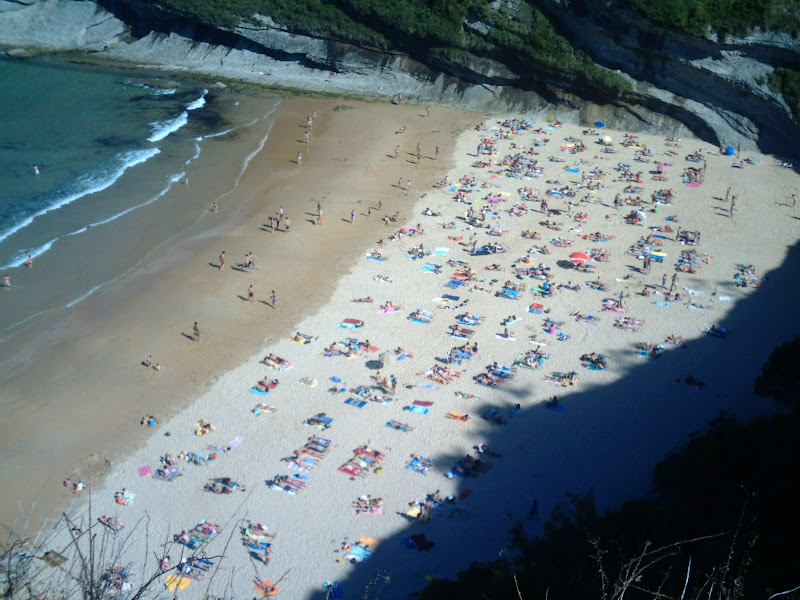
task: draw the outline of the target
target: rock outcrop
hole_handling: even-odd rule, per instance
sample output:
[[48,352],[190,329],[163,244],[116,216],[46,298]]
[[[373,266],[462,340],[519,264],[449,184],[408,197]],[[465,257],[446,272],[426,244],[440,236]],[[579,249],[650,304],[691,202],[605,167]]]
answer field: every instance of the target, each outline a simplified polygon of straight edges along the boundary
[[765,85],[766,78],[777,65],[793,66],[800,61],[800,42],[787,35],[762,33],[721,43],[663,30],[605,0],[581,0],[580,14],[555,0],[544,1],[540,8],[574,46],[588,53],[598,64],[626,75],[633,88],[617,98],[533,67],[510,66],[501,60],[433,48],[414,58],[400,52],[379,50],[288,32],[264,15],[228,31],[167,13],[140,0],[6,0],[0,0],[0,45],[10,50],[79,51],[170,70],[199,72],[216,77],[246,80],[285,89],[357,94],[369,98],[386,98],[398,94],[420,102],[449,104],[472,110],[557,111],[559,118],[591,122],[601,120],[616,127],[633,130],[657,130],[680,135],[690,131],[707,140],[788,155],[797,154],[795,141],[800,131],[784,101]]

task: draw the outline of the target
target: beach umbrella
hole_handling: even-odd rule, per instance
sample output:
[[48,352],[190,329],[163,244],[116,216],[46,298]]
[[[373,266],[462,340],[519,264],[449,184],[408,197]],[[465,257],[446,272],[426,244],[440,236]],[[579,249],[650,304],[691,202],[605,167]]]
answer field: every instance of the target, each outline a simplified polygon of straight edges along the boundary
[[636,214],[641,221],[645,221],[646,219],[646,215],[643,213],[645,212],[639,211],[637,209]]
[[569,255],[569,259],[574,263],[584,263],[589,262],[590,258],[586,253],[582,252],[575,252]]
[[657,168],[658,171],[663,173],[669,170],[669,166],[665,164],[659,164]]
[[605,126],[604,122],[598,121],[593,125],[598,128],[604,128]]
[[612,142],[612,138],[609,136],[604,136],[602,139],[602,140],[605,144],[609,144]]
[[396,357],[394,353],[395,352],[387,351],[380,354],[378,358],[379,358],[380,362],[384,364],[388,364],[395,361]]
[[735,148],[732,146],[727,146],[727,148],[725,150],[725,154],[728,156],[733,156],[735,153]]

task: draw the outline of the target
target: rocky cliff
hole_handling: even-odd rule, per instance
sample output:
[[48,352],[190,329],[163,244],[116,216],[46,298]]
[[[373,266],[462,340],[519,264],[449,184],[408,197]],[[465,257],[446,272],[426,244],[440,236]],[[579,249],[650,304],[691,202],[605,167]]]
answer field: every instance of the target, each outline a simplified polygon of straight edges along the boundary
[[564,36],[604,67],[625,75],[631,81],[631,89],[617,96],[546,69],[459,51],[427,47],[423,54],[374,49],[290,32],[263,15],[232,29],[213,27],[137,0],[0,0],[0,45],[17,55],[35,50],[91,52],[99,56],[178,71],[192,71],[216,77],[247,80],[290,90],[324,91],[385,98],[398,94],[422,102],[450,104],[473,110],[520,111],[557,110],[559,117],[591,123],[599,119],[618,127],[633,130],[655,129],[680,135],[688,130],[705,139],[783,155],[796,155],[798,129],[784,100],[766,86],[766,79],[776,66],[796,67],[800,60],[800,42],[787,35],[761,33],[720,43],[660,29],[608,0],[581,0],[566,7],[556,0],[542,0],[540,8]]

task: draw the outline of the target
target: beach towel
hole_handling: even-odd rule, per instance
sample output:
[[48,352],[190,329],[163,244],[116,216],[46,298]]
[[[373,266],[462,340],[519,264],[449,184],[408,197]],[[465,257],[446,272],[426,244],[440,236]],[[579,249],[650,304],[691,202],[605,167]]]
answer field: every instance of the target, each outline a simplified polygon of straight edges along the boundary
[[460,297],[447,294],[445,294],[441,297],[445,300],[448,300],[456,302],[460,300]]
[[437,389],[437,387],[435,384],[428,382],[423,382],[419,384],[420,389],[421,388],[430,389]]
[[269,394],[269,390],[260,390],[254,386],[248,390],[252,393],[261,395],[265,395]]
[[413,405],[425,407],[429,407],[433,405],[433,401],[428,401],[414,400]]
[[356,319],[349,318],[344,320],[337,326],[353,330],[351,329],[356,329],[362,327],[364,323],[363,321]]
[[462,281],[452,280],[445,284],[444,283],[444,287],[451,289],[456,289],[466,283]]
[[367,401],[355,399],[356,398],[349,398],[343,402],[346,404],[348,404],[357,408],[361,408],[367,404]]
[[424,408],[419,406],[409,406],[411,407],[406,406],[408,407],[403,407],[403,410],[410,412],[424,414],[428,414],[429,410],[428,408]]
[[569,168],[568,168],[563,169],[568,172],[575,173],[581,172],[580,171],[579,169]]
[[145,466],[138,468],[139,477],[144,477],[149,475],[152,474],[152,468],[149,466]]
[[228,442],[227,446],[231,448],[235,448],[239,446],[242,442],[244,438],[242,437],[244,436],[238,436]]
[[171,574],[166,577],[164,585],[167,590],[171,592],[177,589],[184,590],[189,586],[192,581],[190,578],[180,575]]
[[434,254],[439,255],[445,255],[449,253],[449,248],[441,247],[435,248],[434,253]]
[[734,299],[732,297],[728,296],[718,296],[718,301],[723,302],[730,302]]

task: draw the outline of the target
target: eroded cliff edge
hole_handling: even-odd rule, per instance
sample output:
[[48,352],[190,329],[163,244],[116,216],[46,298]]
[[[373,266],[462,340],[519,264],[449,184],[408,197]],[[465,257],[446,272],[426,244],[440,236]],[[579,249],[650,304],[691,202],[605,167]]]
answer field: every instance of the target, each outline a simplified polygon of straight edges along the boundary
[[[567,8],[554,0],[544,0],[539,7],[573,46],[582,50],[603,68],[627,78],[627,89],[611,91],[550,69],[501,56],[488,57],[446,48],[425,47],[412,52],[382,49],[290,32],[266,16],[258,16],[231,28],[223,28],[172,13],[140,0],[0,0],[0,44],[12,55],[40,52],[78,51],[105,58],[258,83],[284,89],[344,93],[385,99],[398,93],[420,102],[443,103],[476,110],[513,111],[557,110],[559,118],[592,122],[599,120],[627,130],[658,130],[680,135],[688,130],[707,140],[787,156],[798,156],[797,136],[800,130],[783,98],[766,86],[766,79],[777,66],[797,67],[800,62],[800,41],[785,33],[760,33],[719,42],[666,31],[625,10],[612,1],[584,0]],[[472,22],[464,26],[479,30],[484,24]]]

